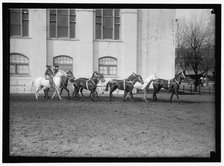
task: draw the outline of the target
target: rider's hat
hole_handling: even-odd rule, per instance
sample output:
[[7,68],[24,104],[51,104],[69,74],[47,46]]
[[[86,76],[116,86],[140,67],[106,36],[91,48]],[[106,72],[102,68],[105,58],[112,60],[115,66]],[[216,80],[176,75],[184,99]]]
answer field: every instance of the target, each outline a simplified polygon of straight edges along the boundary
[[59,66],[57,65],[55,65],[54,68],[59,68]]
[[46,65],[46,67],[51,67],[51,65]]

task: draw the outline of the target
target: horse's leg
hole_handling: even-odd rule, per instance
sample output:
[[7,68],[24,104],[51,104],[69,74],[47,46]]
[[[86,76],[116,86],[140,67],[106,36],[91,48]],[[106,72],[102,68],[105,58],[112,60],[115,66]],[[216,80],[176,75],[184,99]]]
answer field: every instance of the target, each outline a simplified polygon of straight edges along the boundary
[[132,89],[130,92],[130,99],[133,100],[134,99],[133,96]]
[[62,89],[65,89],[67,91],[68,95],[68,97],[70,97],[69,90],[68,91],[67,87],[62,87],[61,89],[60,96],[62,93]]
[[82,92],[83,90],[83,88],[80,88],[81,96],[82,101],[83,101],[83,97],[84,97]]
[[124,91],[124,96],[123,101],[127,100],[126,99],[126,97],[128,93],[125,89]]
[[172,102],[173,94],[174,96],[174,91],[172,89],[171,93],[170,102]]
[[39,92],[42,88],[42,87],[38,87],[36,90],[35,94],[37,101],[39,96]]
[[143,89],[144,95],[143,99],[144,99],[146,103],[147,101],[147,92],[146,88]]
[[49,93],[49,88],[45,88],[47,89],[43,89],[44,93],[44,98],[49,98],[48,91]]
[[94,100],[95,96],[95,91],[93,90],[91,90],[91,96],[90,96],[92,101],[96,101]]
[[68,95],[69,98],[70,96],[70,94],[68,89],[66,88],[64,89],[67,91]]
[[76,88],[74,84],[73,85],[73,89],[72,98],[76,92]]
[[153,96],[153,100],[156,101],[157,99],[156,95],[157,91],[156,87],[155,89],[154,87]]
[[51,99],[53,100],[54,97],[56,93],[57,93],[60,100],[62,100],[62,99],[59,92],[58,88],[55,88],[54,94],[53,95]]
[[110,85],[110,101],[112,98],[112,96],[114,100],[114,97],[112,93],[113,93],[116,88],[117,87],[111,87]]
[[175,88],[175,92],[177,99],[179,99],[178,90],[178,88]]
[[60,95],[61,95],[64,88],[63,86],[60,91]]

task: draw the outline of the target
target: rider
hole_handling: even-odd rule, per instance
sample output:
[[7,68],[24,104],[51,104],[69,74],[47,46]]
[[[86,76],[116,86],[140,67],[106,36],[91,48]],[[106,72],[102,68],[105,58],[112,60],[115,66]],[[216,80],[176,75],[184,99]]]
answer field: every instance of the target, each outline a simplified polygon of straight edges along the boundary
[[59,66],[57,65],[55,65],[53,69],[54,73],[54,76],[59,70]]
[[52,70],[50,65],[46,65],[47,68],[45,72],[45,79],[48,80],[49,80],[51,87],[53,87],[54,89],[55,85],[53,81],[53,78],[54,74]]

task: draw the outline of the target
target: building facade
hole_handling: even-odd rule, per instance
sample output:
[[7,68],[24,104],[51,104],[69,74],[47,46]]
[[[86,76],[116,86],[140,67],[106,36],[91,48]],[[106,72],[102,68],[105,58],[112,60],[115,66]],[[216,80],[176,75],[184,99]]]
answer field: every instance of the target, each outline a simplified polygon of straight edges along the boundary
[[71,70],[76,78],[81,77],[90,77],[94,71],[98,71],[103,74],[106,80],[127,78],[133,71],[143,76],[143,79],[155,73],[160,77],[168,79],[174,77],[175,69],[175,27],[176,13],[175,9],[10,9],[10,93],[31,93],[31,81],[38,77],[43,76],[47,65],[58,65],[64,70]]

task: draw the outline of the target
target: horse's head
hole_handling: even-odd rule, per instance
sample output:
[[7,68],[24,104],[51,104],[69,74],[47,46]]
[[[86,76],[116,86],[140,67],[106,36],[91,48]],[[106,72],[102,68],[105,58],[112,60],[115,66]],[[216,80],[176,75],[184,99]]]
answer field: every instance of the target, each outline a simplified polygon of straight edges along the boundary
[[105,82],[104,76],[100,73],[96,71],[95,71],[92,76],[92,78],[96,78],[101,81],[104,82]]
[[66,76],[67,76],[66,72],[62,70],[59,70],[56,74],[55,76],[61,77]]
[[144,84],[144,82],[141,76],[139,75],[137,75],[138,80],[136,80],[142,84]]
[[186,78],[186,75],[184,69],[183,71],[178,74],[177,73],[176,79],[180,82]]
[[75,79],[74,75],[73,75],[72,71],[68,71],[67,73],[66,71],[67,77]]
[[130,75],[129,78],[130,80],[134,82],[138,82],[142,84],[144,84],[144,82],[141,76],[142,75],[140,75],[133,73],[132,74],[132,78]]

